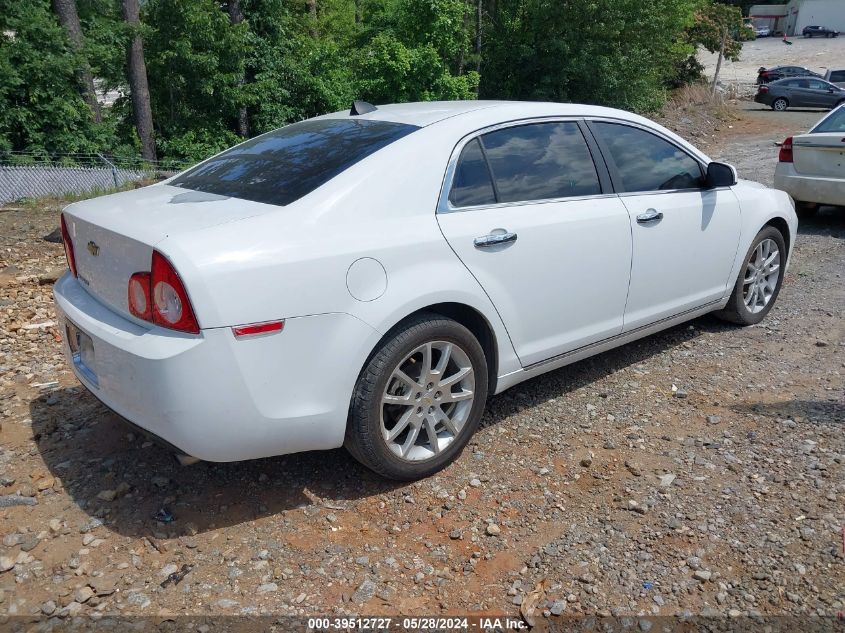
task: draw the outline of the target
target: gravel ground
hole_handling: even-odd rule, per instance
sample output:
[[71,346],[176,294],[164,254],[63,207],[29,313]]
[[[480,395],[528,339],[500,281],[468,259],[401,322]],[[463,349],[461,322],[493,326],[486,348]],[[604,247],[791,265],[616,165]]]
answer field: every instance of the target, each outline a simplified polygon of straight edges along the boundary
[[[64,364],[48,284],[64,266],[61,246],[40,239],[57,225],[58,204],[44,204],[0,213],[0,495],[21,495],[27,504],[0,508],[0,613],[9,615],[140,614],[437,614],[477,612],[518,615],[521,602],[537,603],[539,619],[586,615],[832,615],[845,609],[845,465],[845,327],[845,212],[829,209],[801,227],[794,258],[777,305],[761,326],[740,329],[706,317],[523,384],[490,400],[483,426],[459,460],[438,476],[407,486],[379,480],[340,450],[239,463],[178,466],[169,454],[129,429],[80,387]],[[736,163],[742,174],[769,182],[778,140],[795,127],[807,127],[818,115],[778,117],[745,104],[707,140],[712,154]],[[160,583],[185,570],[182,582]]]

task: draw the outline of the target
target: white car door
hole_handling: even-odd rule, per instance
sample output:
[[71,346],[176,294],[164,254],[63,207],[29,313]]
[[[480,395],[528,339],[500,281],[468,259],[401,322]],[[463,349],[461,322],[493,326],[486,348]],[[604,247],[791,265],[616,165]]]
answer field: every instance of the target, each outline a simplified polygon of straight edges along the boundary
[[450,246],[479,282],[501,316],[523,366],[528,366],[621,332],[631,263],[631,231],[626,208],[611,190],[610,181],[593,140],[589,139],[597,156],[598,169],[579,122],[570,120],[511,124],[465,140],[457,149],[446,177],[437,216],[442,231]]
[[699,161],[665,137],[637,126],[607,121],[591,121],[589,125],[601,148],[622,201],[628,210],[633,242],[633,261],[623,331],[630,331],[659,320],[718,301],[732,282],[731,272],[739,242],[741,218],[738,200],[730,188],[708,189],[704,188],[704,169]]

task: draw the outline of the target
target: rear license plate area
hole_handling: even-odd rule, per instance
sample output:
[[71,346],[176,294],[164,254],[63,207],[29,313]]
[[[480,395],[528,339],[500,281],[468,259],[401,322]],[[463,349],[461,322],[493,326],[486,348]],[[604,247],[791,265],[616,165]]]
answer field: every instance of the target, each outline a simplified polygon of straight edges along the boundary
[[98,387],[99,385],[96,372],[95,353],[92,338],[69,321],[66,321],[66,339],[70,348],[71,358],[73,365],[86,381]]

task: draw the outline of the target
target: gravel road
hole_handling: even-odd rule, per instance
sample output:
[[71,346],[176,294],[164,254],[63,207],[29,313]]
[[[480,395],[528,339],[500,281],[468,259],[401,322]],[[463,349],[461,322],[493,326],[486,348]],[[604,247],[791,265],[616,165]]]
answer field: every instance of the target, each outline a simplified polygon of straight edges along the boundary
[[[40,239],[57,225],[57,204],[0,210],[0,495],[21,495],[0,508],[0,613],[9,616],[99,614],[439,614],[476,612],[518,615],[522,601],[536,602],[539,620],[585,615],[832,615],[845,609],[845,397],[845,280],[845,212],[828,208],[800,228],[794,259],[776,307],[760,326],[739,329],[708,316],[523,384],[490,400],[483,426],[457,463],[436,477],[406,486],[379,480],[340,450],[239,463],[178,466],[169,454],[131,431],[80,387],[63,363],[49,285],[64,266],[61,246]],[[812,112],[777,115],[742,102],[731,125],[721,125],[708,151],[739,166],[741,174],[770,183],[777,141],[819,117]],[[181,582],[160,583],[185,570]]]

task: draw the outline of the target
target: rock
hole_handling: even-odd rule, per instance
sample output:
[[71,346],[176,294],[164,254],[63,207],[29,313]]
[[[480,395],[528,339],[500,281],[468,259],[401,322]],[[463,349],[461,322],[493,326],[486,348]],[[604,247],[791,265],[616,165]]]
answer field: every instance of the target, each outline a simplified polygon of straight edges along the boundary
[[307,598],[306,593],[303,592],[298,595],[294,600],[295,604],[300,604]]
[[719,424],[721,421],[721,417],[717,415],[710,415],[706,417],[706,419],[707,423],[713,425]]
[[92,578],[89,582],[89,584],[95,592],[97,596],[104,596],[113,594],[116,590],[117,578],[114,576],[100,576]]
[[169,478],[162,476],[156,476],[151,478],[151,482],[158,488],[164,488],[168,486],[170,481]]
[[658,476],[661,487],[670,487],[676,478],[676,475],[672,474],[666,474]]
[[359,604],[364,604],[374,597],[377,587],[376,583],[370,579],[366,579],[360,584],[351,597],[352,602]]
[[474,478],[470,480],[469,485],[472,487],[479,487],[481,486],[481,482],[478,478]]
[[238,606],[239,602],[232,599],[224,598],[217,601],[216,606],[223,608],[230,608]]
[[43,237],[42,239],[50,243],[55,243],[59,244],[63,242],[60,228],[57,228],[52,231]]
[[449,538],[453,540],[458,540],[462,538],[462,534],[461,530],[457,529],[452,529],[449,534]]
[[626,469],[635,477],[641,477],[642,473],[641,469],[635,464],[631,462],[626,460],[624,464]]
[[65,267],[61,268],[54,268],[44,272],[38,276],[38,281],[39,285],[53,285],[68,269]]
[[143,593],[135,591],[130,591],[127,595],[127,603],[134,606],[137,606],[142,609],[148,607],[151,603],[150,599]]
[[41,604],[40,611],[45,615],[51,615],[55,612],[57,607],[56,603],[52,600],[49,600]]
[[95,595],[93,590],[88,586],[83,586],[75,591],[74,598],[78,603],[83,604]]
[[585,468],[590,468],[593,462],[593,458],[590,456],[589,456],[582,458],[580,461],[580,465]]
[[694,579],[704,582],[711,580],[712,572],[705,570],[696,570],[693,575]]
[[565,611],[566,605],[566,600],[555,600],[552,604],[550,608],[550,613],[555,616],[559,616]]
[[499,526],[495,524],[491,523],[486,527],[486,533],[491,536],[496,536],[500,534],[501,530]]
[[116,490],[109,489],[100,491],[97,495],[97,498],[103,501],[110,502],[116,498],[117,494]]
[[0,573],[9,571],[14,568],[15,564],[15,559],[9,556],[0,556]]
[[[56,533],[60,532],[62,528],[62,521],[57,518],[53,518],[48,522],[48,526],[51,532]],[[83,544],[85,544],[84,542],[83,540]]]
[[160,570],[159,574],[165,577],[178,571],[179,567],[173,563],[171,563],[166,565]]
[[257,593],[267,593],[274,592],[278,590],[278,584],[271,582],[265,583],[260,585],[257,589]]

